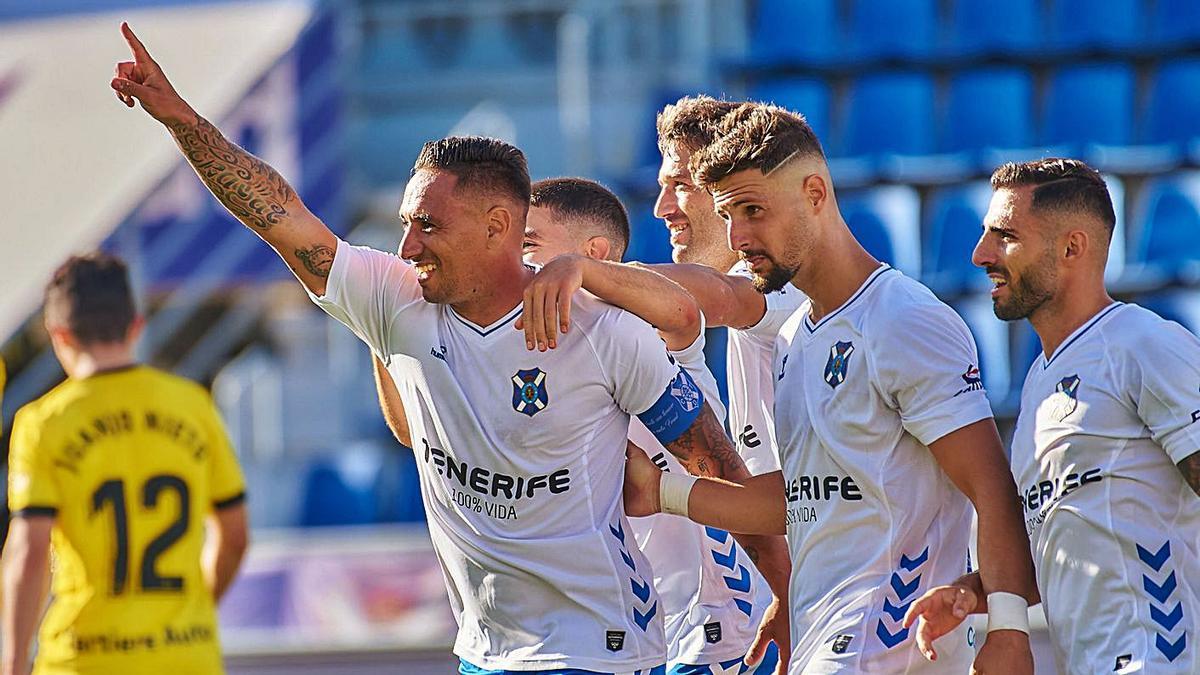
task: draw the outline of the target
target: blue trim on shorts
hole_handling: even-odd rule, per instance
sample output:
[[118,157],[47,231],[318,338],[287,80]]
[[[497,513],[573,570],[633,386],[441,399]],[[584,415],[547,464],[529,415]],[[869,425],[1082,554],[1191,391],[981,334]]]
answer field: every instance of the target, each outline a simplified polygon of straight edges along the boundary
[[[615,675],[611,673],[605,673],[571,668],[563,669],[535,671],[487,670],[474,665],[461,658],[458,671],[460,675]],[[633,671],[634,675],[667,675],[665,664],[653,668]]]
[[[769,646],[761,662],[755,669],[751,670],[744,663],[744,658],[736,658],[725,661],[719,662],[720,673],[726,672],[735,665],[742,664],[736,672],[740,675],[773,675],[779,659],[777,646],[773,641]],[[672,667],[666,675],[717,675],[713,670],[711,665],[691,665],[679,664]]]

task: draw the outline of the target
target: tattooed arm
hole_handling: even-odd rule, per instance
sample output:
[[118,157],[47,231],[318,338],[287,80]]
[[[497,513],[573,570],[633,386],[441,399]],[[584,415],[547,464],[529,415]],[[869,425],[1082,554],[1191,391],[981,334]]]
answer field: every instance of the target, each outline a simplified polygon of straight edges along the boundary
[[134,61],[118,63],[111,85],[120,101],[131,107],[137,102],[170,131],[184,156],[213,195],[237,218],[276,250],[300,281],[314,294],[323,295],[337,244],[336,236],[305,207],[286,180],[271,167],[225,138],[218,129],[196,113],[176,92],[161,69],[129,27],[123,23],[121,29],[133,55]]
[[1186,481],[1196,494],[1200,498],[1200,451],[1190,455],[1178,463],[1177,466]]
[[[784,495],[782,481],[752,476],[714,413],[706,402],[703,412],[682,436],[664,445],[692,475],[710,477],[737,484],[739,491],[746,492],[742,485],[752,481],[767,495],[778,495],[778,500],[767,498],[764,503],[772,505],[754,519],[769,522],[768,532],[783,534]],[[750,556],[769,583],[777,598],[786,599],[791,565],[784,537],[775,534],[734,534],[738,541]],[[731,504],[722,499],[716,499],[702,507],[700,511],[712,511],[712,521],[730,523],[719,513]],[[694,492],[692,498],[693,503],[707,500]],[[698,484],[697,489],[702,493],[714,486]],[[756,498],[753,505],[758,506],[761,502]]]

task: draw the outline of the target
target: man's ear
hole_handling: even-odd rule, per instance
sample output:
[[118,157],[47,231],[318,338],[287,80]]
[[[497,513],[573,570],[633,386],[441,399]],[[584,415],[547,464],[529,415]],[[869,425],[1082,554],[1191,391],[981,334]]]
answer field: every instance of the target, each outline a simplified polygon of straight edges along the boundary
[[[514,224],[513,213],[510,208],[502,204],[497,204],[488,209],[485,215],[487,234],[487,245],[489,249],[501,246],[507,239],[512,230]],[[522,222],[522,235],[524,229]]]
[[592,237],[585,242],[583,249],[583,254],[587,257],[598,260],[608,260],[612,250],[611,243],[607,237],[598,235]]
[[1092,243],[1090,235],[1085,231],[1081,229],[1070,230],[1066,235],[1063,249],[1064,251],[1064,258],[1069,261],[1075,261],[1084,257],[1089,251]]
[[819,213],[825,207],[828,202],[828,185],[824,178],[817,172],[808,176],[804,179],[802,187],[804,196],[810,207],[815,213]]

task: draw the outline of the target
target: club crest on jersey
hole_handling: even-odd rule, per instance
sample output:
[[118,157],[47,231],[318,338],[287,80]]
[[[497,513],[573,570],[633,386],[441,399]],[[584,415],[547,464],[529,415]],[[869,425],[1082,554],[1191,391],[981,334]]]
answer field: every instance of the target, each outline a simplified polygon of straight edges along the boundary
[[699,389],[685,373],[681,370],[672,382],[670,386],[670,393],[679,403],[685,411],[691,412],[697,408],[700,402],[701,395]]
[[854,351],[854,347],[851,341],[842,342],[838,341],[831,347],[830,354],[824,372],[824,379],[833,389],[844,382],[847,374],[849,360]]
[[1052,414],[1057,420],[1062,421],[1076,410],[1078,405],[1078,391],[1081,380],[1077,374],[1063,378],[1056,384]]
[[512,405],[515,411],[531,417],[546,408],[548,404],[548,394],[546,384],[546,373],[537,368],[529,370],[520,370],[512,377],[513,389]]

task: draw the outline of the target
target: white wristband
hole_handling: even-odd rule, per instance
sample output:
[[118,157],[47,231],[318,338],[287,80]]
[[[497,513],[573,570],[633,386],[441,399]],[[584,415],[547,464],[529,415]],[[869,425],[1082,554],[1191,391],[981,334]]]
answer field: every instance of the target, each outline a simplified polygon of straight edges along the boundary
[[994,592],[987,595],[988,609],[988,616],[987,633],[998,630],[1015,630],[1029,635],[1028,603],[1024,598],[1016,594],[1005,592]]
[[676,474],[664,471],[660,478],[660,504],[661,512],[688,517],[688,502],[691,491],[698,477],[686,474]]

